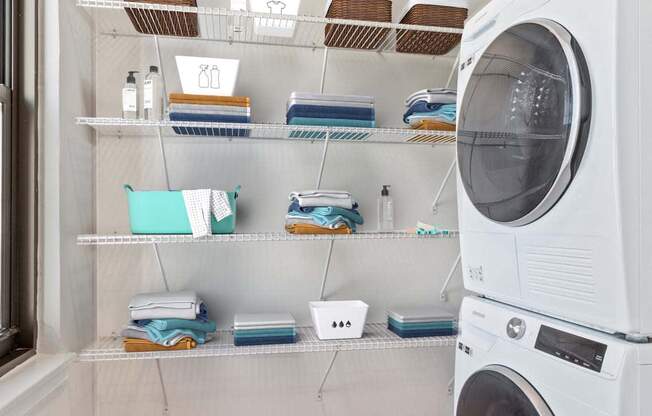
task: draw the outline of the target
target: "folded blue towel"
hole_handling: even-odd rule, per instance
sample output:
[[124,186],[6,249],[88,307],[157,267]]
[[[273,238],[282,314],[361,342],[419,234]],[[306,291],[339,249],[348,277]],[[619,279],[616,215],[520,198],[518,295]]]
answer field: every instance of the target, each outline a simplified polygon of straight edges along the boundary
[[396,328],[403,330],[420,330],[443,329],[448,329],[456,327],[456,323],[452,321],[428,322],[419,322],[407,323],[399,322],[388,316],[388,324]]
[[[372,134],[368,133],[362,133],[340,132],[332,132],[329,137],[330,140],[362,141],[368,138]],[[326,133],[322,131],[296,130],[289,133],[289,138],[314,140],[326,138]]]
[[189,329],[160,330],[150,323],[142,327],[147,333],[150,340],[155,343],[165,345],[167,340],[169,341],[180,336],[189,337],[193,339],[199,344],[205,343],[206,339],[206,332]]
[[454,328],[426,329],[412,330],[402,330],[393,326],[388,324],[388,329],[403,338],[425,337],[442,336],[449,336],[456,335],[458,329]]
[[323,227],[333,228],[337,228],[343,224],[349,227],[354,233],[356,230],[356,223],[348,218],[341,215],[324,215],[316,214],[315,212],[307,213],[299,211],[291,211],[286,215],[286,219],[310,220],[316,225]]
[[179,329],[189,329],[204,332],[216,332],[216,322],[209,320],[200,318],[200,319],[191,320],[181,319],[167,319],[145,320],[134,321],[134,324],[143,327],[149,326],[160,331]]
[[433,117],[431,118],[451,123],[454,123],[456,120],[456,104],[449,104],[441,106],[439,109],[433,111],[421,112],[416,112],[404,118],[405,122],[409,124],[413,117]]
[[371,128],[375,127],[375,121],[363,120],[354,120],[331,118],[323,118],[301,117],[294,117],[288,120],[288,124],[291,125],[323,126],[338,127],[350,127]]
[[238,337],[234,338],[234,345],[239,346],[267,345],[280,344],[291,344],[296,342],[296,336],[280,336],[278,337],[242,338]]
[[275,336],[292,336],[296,335],[296,328],[269,328],[267,329],[260,329],[246,330],[238,329],[234,330],[234,336],[239,338],[242,337],[255,337],[257,338]]
[[403,119],[407,124],[407,118],[411,115],[415,113],[424,113],[439,110],[445,104],[437,103],[429,103],[424,100],[420,100],[411,105],[404,114]]
[[171,121],[182,121],[205,122],[213,122],[236,123],[248,123],[252,120],[249,116],[235,115],[205,114],[207,113],[192,113],[170,112],[169,115]]
[[375,110],[372,108],[348,107],[318,106],[308,105],[292,105],[287,112],[287,120],[291,119],[295,117],[322,118],[362,120],[375,120]]
[[[325,217],[332,216],[342,216],[352,221],[357,224],[363,224],[364,222],[362,217],[356,209],[347,210],[349,209],[334,207],[301,207],[297,200],[293,200],[288,209],[288,213],[295,211],[310,214],[320,215]],[[357,208],[357,201],[354,206]]]

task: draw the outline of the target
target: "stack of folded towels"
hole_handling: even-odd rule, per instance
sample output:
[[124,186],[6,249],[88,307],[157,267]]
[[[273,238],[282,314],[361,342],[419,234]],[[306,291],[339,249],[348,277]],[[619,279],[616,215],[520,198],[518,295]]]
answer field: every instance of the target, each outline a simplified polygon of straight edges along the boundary
[[290,203],[286,217],[285,229],[290,233],[297,234],[350,234],[356,232],[356,227],[364,222],[362,217],[358,211],[358,203],[354,200],[349,192],[341,191],[312,190],[289,193]]
[[432,307],[419,307],[417,308],[398,308],[388,311],[388,329],[403,338],[439,336],[448,336],[455,335],[457,331],[457,325],[453,315],[440,309]]
[[[213,122],[232,123],[251,123],[251,109],[249,97],[196,95],[177,93],[170,93],[169,98],[168,113],[171,121],[201,122],[209,123]],[[176,134],[185,135],[249,137],[249,129],[233,128],[219,128],[187,127],[175,126],[174,130]]]
[[169,350],[191,349],[206,342],[208,334],[216,331],[216,323],[208,319],[207,308],[194,291],[181,291],[179,292],[169,292],[140,294],[133,297],[130,302],[129,307],[131,322],[121,333],[124,338],[124,347],[126,352],[160,351]]
[[457,94],[455,90],[437,88],[439,89],[426,89],[418,91],[408,97],[405,102],[406,108],[404,115],[404,122],[415,129],[453,131],[456,129],[456,108]]
[[266,314],[236,314],[234,317],[234,345],[239,346],[256,345],[287,344],[296,342],[296,324],[292,315],[288,313],[268,313]]
[[287,104],[287,125],[294,125],[345,127],[361,127],[370,128],[375,127],[375,119],[374,98],[367,96],[343,95],[317,94],[292,92]]

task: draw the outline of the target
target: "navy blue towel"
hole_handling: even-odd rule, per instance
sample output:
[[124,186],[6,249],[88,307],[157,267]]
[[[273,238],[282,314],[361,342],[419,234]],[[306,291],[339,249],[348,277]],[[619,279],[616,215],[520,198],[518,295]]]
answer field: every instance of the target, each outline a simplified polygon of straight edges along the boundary
[[291,106],[287,112],[287,119],[289,120],[295,117],[322,118],[337,118],[353,120],[375,120],[375,110],[372,108],[350,107],[323,106],[311,105],[300,105],[296,104]]
[[[246,116],[239,116],[212,114],[204,114],[188,113],[170,112],[170,121],[206,122],[241,123],[250,123],[250,117]],[[233,137],[250,137],[250,129],[226,128],[185,127],[172,127],[176,134],[183,135],[206,136]]]

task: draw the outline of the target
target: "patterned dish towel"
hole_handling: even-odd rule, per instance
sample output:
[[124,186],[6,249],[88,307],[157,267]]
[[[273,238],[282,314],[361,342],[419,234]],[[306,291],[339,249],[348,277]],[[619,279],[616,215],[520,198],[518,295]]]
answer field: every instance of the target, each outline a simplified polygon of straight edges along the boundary
[[208,189],[202,189],[198,190],[186,190],[182,191],[184,202],[194,238],[200,238],[212,234],[211,221],[211,215],[215,216],[218,222],[232,215],[233,213],[230,206],[227,193],[223,191],[212,190]]

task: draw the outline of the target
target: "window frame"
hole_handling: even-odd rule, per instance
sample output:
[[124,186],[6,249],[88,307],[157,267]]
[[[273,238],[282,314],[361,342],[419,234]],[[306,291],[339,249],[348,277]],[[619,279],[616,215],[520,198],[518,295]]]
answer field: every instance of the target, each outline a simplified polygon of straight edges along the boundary
[[38,168],[37,115],[38,101],[37,97],[38,63],[38,12],[39,0],[3,0],[2,8],[5,28],[0,40],[5,42],[0,48],[0,53],[4,55],[4,67],[0,73],[0,102],[4,111],[3,132],[9,139],[1,141],[2,150],[0,161],[0,283],[2,288],[0,295],[0,377],[35,354],[36,332],[37,232],[37,186]]

